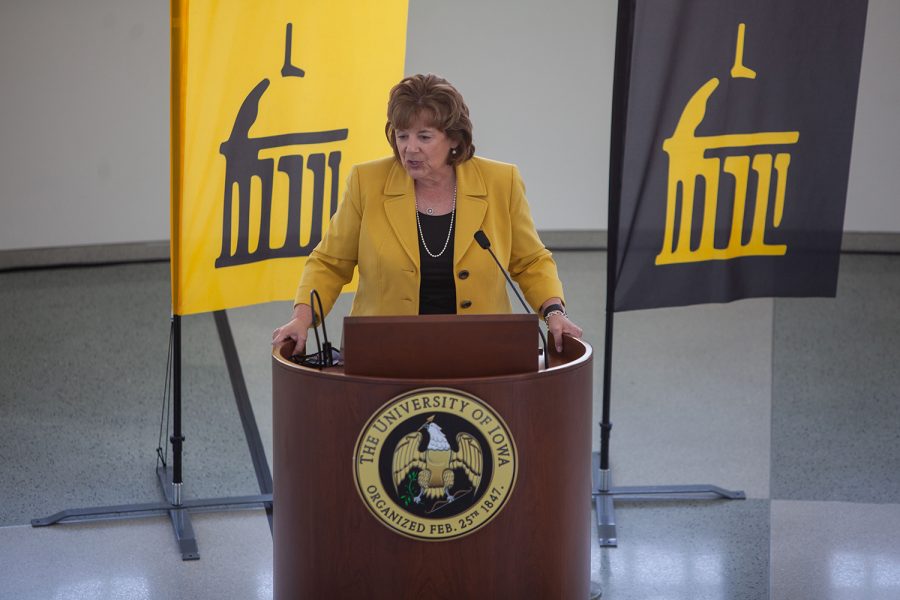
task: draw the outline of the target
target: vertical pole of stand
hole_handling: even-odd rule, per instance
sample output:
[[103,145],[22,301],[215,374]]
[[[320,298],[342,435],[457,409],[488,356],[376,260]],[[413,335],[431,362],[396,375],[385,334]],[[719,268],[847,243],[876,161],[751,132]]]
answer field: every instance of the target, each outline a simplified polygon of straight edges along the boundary
[[634,19],[634,0],[619,0],[618,7],[612,106],[608,208],[607,290],[605,328],[602,418],[600,425],[600,491],[609,491],[609,444],[612,425],[610,420],[611,398],[611,374],[613,339],[613,322],[618,264],[619,226],[627,112]]
[[172,478],[173,490],[173,504],[177,506],[181,505],[182,469],[182,448],[185,437],[182,433],[181,374],[181,319],[179,315],[173,315],[173,367],[172,372],[173,380],[172,384],[173,398],[173,434],[170,439],[173,450],[173,473]]
[[[610,420],[611,397],[611,376],[613,325],[613,311],[609,306],[606,310],[606,328],[604,350],[604,355],[602,417],[600,425],[600,471],[609,472],[609,446],[612,424]],[[601,488],[604,492],[609,490],[608,478],[601,478],[607,481],[601,481]]]
[[185,71],[188,0],[170,0],[170,164],[171,260],[173,351],[173,434],[170,439],[173,448],[172,503],[177,506],[181,506],[182,470],[182,447],[184,439],[181,424],[182,409],[181,404],[181,318],[177,313],[181,310],[180,289],[180,241],[181,237],[184,163],[183,165],[185,136],[184,131],[185,99]]

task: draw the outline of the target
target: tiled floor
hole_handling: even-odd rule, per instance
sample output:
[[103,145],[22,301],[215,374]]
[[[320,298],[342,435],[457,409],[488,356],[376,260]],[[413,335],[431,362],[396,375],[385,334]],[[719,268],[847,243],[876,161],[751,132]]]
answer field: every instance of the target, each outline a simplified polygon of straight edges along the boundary
[[[747,492],[747,501],[617,503],[618,548],[592,548],[592,573],[610,600],[794,599],[875,600],[900,598],[900,353],[900,256],[844,255],[837,299],[759,299],[733,303],[617,314],[615,329],[611,461],[615,485],[710,483]],[[160,517],[32,529],[29,520],[71,507],[156,501],[159,497],[154,471],[162,405],[169,323],[168,264],[149,264],[0,273],[0,526],[0,599],[269,599],[272,592],[272,546],[267,520],[260,510],[200,513],[194,519],[202,559],[181,562],[168,520]],[[258,490],[211,315],[184,317],[185,489],[186,498],[254,494]],[[283,303],[228,311],[245,377],[268,457],[272,457],[269,336],[289,311]],[[561,252],[556,255],[566,284],[569,308],[595,347],[595,418],[600,419],[605,253]],[[340,337],[339,318],[350,304],[341,299],[328,333]]]

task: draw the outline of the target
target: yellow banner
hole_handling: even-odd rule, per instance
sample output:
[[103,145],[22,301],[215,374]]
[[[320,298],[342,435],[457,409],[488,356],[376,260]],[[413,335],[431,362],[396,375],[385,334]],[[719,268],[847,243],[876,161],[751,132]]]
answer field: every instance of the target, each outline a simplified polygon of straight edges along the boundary
[[182,315],[293,298],[305,259],[321,238],[342,196],[351,165],[391,153],[383,134],[388,91],[403,75],[408,0],[277,0],[255,1],[172,0],[172,171],[171,238],[173,314]]

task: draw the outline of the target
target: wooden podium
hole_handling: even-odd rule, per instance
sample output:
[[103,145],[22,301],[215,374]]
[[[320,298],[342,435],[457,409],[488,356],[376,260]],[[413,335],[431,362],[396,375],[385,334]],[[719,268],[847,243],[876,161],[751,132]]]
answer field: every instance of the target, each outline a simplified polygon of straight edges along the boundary
[[[515,598],[580,599],[589,597],[590,547],[592,349],[587,343],[566,337],[562,355],[551,352],[550,368],[506,375],[451,377],[382,377],[347,375],[341,367],[319,370],[300,366],[289,360],[293,345],[278,346],[273,353],[274,513],[274,593],[277,600],[358,598],[381,599],[498,599]],[[437,541],[406,537],[378,519],[356,477],[362,433],[390,400],[422,388],[455,390],[480,400],[504,423],[515,444],[517,473],[502,507],[474,533]],[[436,320],[445,324],[465,317],[449,316],[429,319],[396,317],[406,324],[417,320],[427,329]],[[457,338],[453,354],[461,362],[476,353]],[[492,318],[486,318],[480,335],[491,334]],[[432,330],[422,330],[419,339],[433,339]],[[396,516],[398,524],[404,511],[398,508]],[[475,488],[490,488],[486,480]]]

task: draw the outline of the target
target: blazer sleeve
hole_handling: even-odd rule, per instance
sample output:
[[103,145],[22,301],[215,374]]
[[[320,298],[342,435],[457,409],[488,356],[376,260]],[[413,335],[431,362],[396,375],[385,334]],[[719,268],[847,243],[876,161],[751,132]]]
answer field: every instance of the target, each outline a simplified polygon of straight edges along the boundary
[[528,303],[537,312],[542,304],[549,298],[558,297],[564,301],[563,287],[558,275],[557,267],[550,252],[539,239],[525,194],[525,187],[517,167],[513,166],[512,171],[512,179],[510,203],[511,249],[508,270],[513,279],[518,283]]
[[338,207],[321,242],[315,248],[307,259],[295,297],[294,304],[309,304],[311,290],[316,289],[322,302],[323,311],[327,315],[332,308],[344,285],[351,281],[358,259],[359,237],[363,213],[358,170],[355,166],[351,172],[344,198]]

